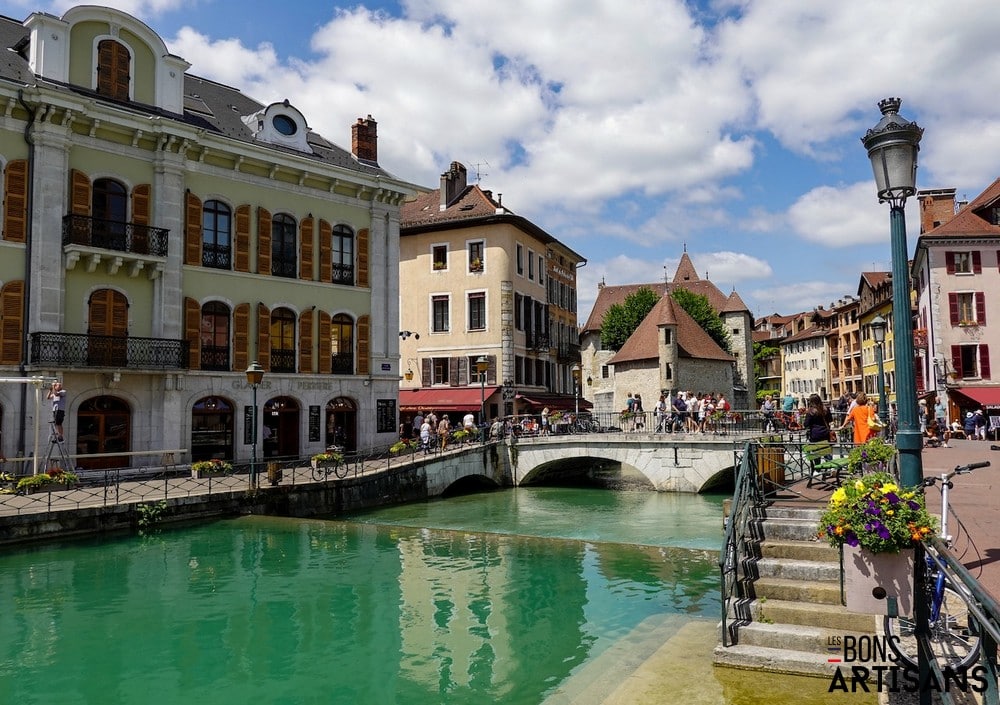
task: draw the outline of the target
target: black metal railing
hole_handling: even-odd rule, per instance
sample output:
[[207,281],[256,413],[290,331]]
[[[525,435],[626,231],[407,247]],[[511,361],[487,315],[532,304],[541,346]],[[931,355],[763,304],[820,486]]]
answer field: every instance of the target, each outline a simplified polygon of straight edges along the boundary
[[271,269],[272,276],[287,278],[296,278],[298,275],[298,266],[295,259],[283,259],[273,258]]
[[71,214],[63,217],[63,245],[74,244],[122,252],[163,257],[167,256],[169,230],[127,222],[106,220],[80,215]]
[[68,367],[127,367],[139,369],[187,369],[189,365],[189,343],[185,340],[119,336],[55,333],[32,333],[29,338],[29,363],[37,365]]
[[559,343],[557,347],[557,358],[559,362],[578,361],[580,357],[580,348],[579,344],[567,343]]
[[539,331],[529,331],[525,331],[525,345],[527,349],[537,351],[548,350],[550,346],[549,340],[549,336]]
[[332,283],[344,285],[354,285],[354,266],[350,264],[332,264]]
[[228,371],[230,367],[229,357],[231,349],[227,346],[216,346],[202,345],[201,350],[201,358],[200,369],[208,371]]
[[736,483],[729,516],[726,521],[724,540],[719,559],[721,583],[721,637],[723,646],[728,647],[735,642],[736,628],[751,621],[750,606],[751,597],[747,590],[747,581],[753,577],[748,572],[748,560],[754,555],[752,547],[752,521],[758,517],[763,498],[758,481],[757,461],[759,444],[753,441],[747,441],[736,452],[735,464],[737,468]]
[[232,257],[231,247],[228,245],[220,245],[207,243],[203,243],[202,248],[202,265],[206,267],[227,270],[231,269]]
[[270,352],[270,367],[272,372],[291,373],[295,372],[295,349],[286,349],[272,348]]
[[353,374],[354,370],[354,357],[352,352],[345,353],[334,353],[332,356],[332,374]]

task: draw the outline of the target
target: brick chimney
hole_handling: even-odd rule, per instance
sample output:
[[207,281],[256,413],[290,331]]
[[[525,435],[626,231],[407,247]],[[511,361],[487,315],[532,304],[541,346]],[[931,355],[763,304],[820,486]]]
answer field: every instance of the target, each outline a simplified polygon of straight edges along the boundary
[[467,170],[464,165],[454,160],[450,166],[449,170],[441,175],[440,186],[440,210],[444,211],[464,192],[467,186]]
[[943,189],[920,190],[917,195],[920,209],[920,235],[928,232],[952,219],[956,215],[955,188]]
[[358,118],[357,122],[352,126],[352,153],[357,159],[377,164],[378,160],[377,137],[377,123],[369,114],[366,118]]

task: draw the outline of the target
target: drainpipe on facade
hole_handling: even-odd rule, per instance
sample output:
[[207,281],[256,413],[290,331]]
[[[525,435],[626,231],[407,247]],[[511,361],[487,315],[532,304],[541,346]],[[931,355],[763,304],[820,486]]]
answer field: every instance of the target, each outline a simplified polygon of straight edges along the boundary
[[[18,101],[28,114],[28,118],[23,134],[28,147],[27,170],[26,179],[27,183],[25,223],[24,291],[22,303],[22,334],[19,373],[21,377],[26,377],[26,364],[28,353],[28,337],[25,332],[29,324],[31,293],[30,281],[32,248],[33,198],[34,187],[33,176],[35,157],[35,143],[31,133],[35,122],[37,109],[29,106],[23,98],[23,89],[18,89]],[[20,386],[20,408],[17,444],[18,457],[24,457],[25,447],[27,392],[27,384],[23,382]],[[35,414],[40,411],[36,407]]]

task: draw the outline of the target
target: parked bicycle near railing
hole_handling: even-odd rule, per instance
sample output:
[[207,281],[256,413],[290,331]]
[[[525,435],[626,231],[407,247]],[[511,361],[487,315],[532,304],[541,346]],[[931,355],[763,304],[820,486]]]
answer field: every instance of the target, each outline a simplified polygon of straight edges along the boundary
[[[962,584],[951,582],[933,558],[926,556],[926,594],[923,599],[928,603],[929,621],[929,639],[932,653],[942,667],[949,667],[958,673],[966,670],[977,660],[980,649],[980,637],[970,619],[968,604],[973,598]],[[916,669],[918,652],[914,616],[885,616],[884,624],[889,644],[902,661]],[[941,500],[940,537],[946,546],[952,546],[952,538],[948,531],[949,493],[953,486],[952,478],[990,465],[989,460],[956,467],[949,473],[924,478],[923,485],[929,487],[940,484]]]

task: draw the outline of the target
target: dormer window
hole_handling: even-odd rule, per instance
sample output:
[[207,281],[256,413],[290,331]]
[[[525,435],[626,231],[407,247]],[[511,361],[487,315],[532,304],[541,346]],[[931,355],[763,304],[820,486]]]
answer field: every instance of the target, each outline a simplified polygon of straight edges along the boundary
[[280,103],[274,103],[259,111],[243,118],[244,124],[251,129],[255,139],[268,143],[288,147],[303,152],[312,153],[312,148],[308,142],[308,128],[302,114],[286,100]]
[[128,49],[118,41],[106,39],[98,42],[98,59],[96,89],[99,94],[118,100],[128,100],[130,95],[130,73],[131,55]]

